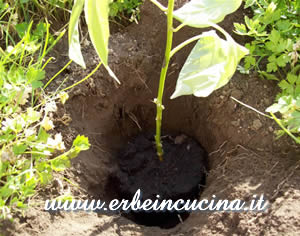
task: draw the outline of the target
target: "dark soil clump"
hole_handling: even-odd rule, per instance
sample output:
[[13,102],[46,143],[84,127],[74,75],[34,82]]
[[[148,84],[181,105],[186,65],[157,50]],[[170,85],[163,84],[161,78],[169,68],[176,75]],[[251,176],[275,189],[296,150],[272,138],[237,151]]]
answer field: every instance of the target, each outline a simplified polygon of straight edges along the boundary
[[[164,152],[163,161],[159,161],[156,152],[153,135],[145,135],[143,134],[136,137],[119,155],[119,169],[116,175],[116,180],[118,184],[115,185],[120,198],[131,200],[138,189],[142,192],[141,201],[148,199],[155,200],[171,199],[175,201],[179,199],[190,200],[197,199],[202,191],[205,183],[207,154],[203,147],[193,139],[184,135],[176,136],[166,136],[162,139],[164,148]],[[187,219],[188,213],[168,212],[133,212],[126,215],[137,223],[150,226],[159,226],[163,228],[170,228],[175,226],[182,220]],[[161,196],[158,199],[157,195]]]

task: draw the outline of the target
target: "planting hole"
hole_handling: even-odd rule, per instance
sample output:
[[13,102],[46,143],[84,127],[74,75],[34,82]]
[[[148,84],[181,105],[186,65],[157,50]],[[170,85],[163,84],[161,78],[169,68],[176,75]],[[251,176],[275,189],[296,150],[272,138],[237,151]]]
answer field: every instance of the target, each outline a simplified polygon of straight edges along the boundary
[[[193,139],[184,135],[169,135],[163,136],[162,140],[164,149],[163,161],[159,160],[156,153],[154,138],[154,134],[140,134],[132,140],[119,152],[117,160],[118,166],[115,172],[110,176],[108,186],[115,186],[116,195],[119,200],[124,199],[131,201],[137,190],[140,189],[141,193],[141,202],[150,199],[153,201],[173,200],[173,202],[180,199],[187,200],[191,200],[198,199],[200,194],[203,190],[205,183],[207,153],[200,144]],[[142,211],[136,212],[132,211],[128,213],[123,213],[123,215],[138,224],[149,226],[158,226],[162,228],[171,228],[182,222],[189,216],[188,212],[165,211],[153,212]],[[167,201],[164,210],[168,206]]]

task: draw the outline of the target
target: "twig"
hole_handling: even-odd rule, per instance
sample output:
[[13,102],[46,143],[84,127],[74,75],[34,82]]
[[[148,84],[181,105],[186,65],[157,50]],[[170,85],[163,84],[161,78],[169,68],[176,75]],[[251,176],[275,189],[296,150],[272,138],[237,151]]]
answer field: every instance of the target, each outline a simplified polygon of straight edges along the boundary
[[230,98],[242,105],[256,112],[261,115],[271,119],[273,119],[272,117],[268,115],[263,113],[264,112],[261,112],[258,110],[254,108],[249,105],[246,104],[231,96]]

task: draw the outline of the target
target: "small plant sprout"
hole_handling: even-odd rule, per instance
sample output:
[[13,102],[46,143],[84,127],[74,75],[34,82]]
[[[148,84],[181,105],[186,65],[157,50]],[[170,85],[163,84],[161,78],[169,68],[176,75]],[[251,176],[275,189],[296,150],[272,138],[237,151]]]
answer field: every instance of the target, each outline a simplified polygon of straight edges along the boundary
[[[243,0],[192,0],[174,12],[174,0],[169,0],[167,8],[155,0],[149,0],[167,15],[167,36],[164,61],[161,70],[159,83],[158,96],[154,100],[157,109],[156,120],[156,132],[155,139],[158,158],[163,161],[163,148],[161,140],[161,131],[162,113],[164,108],[163,103],[163,97],[165,81],[170,60],[174,54],[187,45],[197,40],[197,42],[187,59],[179,75],[174,93],[171,97],[171,99],[184,95],[188,95],[192,94],[198,97],[207,97],[215,90],[227,84],[235,72],[239,62],[248,53],[248,49],[236,43],[228,33],[216,24],[224,20],[225,16],[236,11],[240,6]],[[108,30],[108,8],[109,0],[75,0],[70,22],[69,31],[70,57],[80,65],[85,66],[82,57],[79,44],[78,21],[80,13],[85,4],[85,15],[91,39],[101,60],[106,68],[109,68],[107,64],[108,42],[109,33]],[[200,28],[213,27],[223,35],[225,39],[220,38],[214,30],[209,31],[193,37],[185,41],[172,49],[173,34],[185,26]],[[181,24],[175,29],[173,23],[175,17]]]

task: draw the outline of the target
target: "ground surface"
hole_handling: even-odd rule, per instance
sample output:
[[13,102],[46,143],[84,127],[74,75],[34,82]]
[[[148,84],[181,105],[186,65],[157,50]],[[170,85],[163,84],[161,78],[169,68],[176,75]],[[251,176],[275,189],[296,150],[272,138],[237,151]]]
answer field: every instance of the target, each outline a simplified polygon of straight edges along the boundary
[[[196,98],[188,95],[171,101],[169,98],[174,89],[176,79],[182,65],[191,48],[186,48],[173,58],[169,70],[164,102],[165,106],[163,128],[166,132],[180,132],[192,136],[205,147],[209,154],[209,173],[207,177],[206,188],[200,198],[209,198],[214,194],[221,198],[250,200],[253,194],[263,194],[270,202],[270,208],[265,213],[228,213],[224,212],[204,213],[192,213],[187,220],[171,229],[163,229],[138,225],[119,215],[107,216],[94,213],[63,213],[51,215],[37,206],[29,210],[25,218],[21,218],[13,224],[5,224],[2,228],[4,235],[77,235],[150,235],[300,235],[300,150],[287,138],[275,139],[273,131],[279,129],[274,122],[234,102],[230,97],[232,96],[262,111],[272,103],[277,91],[274,82],[260,80],[255,76],[247,76],[236,73],[230,83],[207,98]],[[114,31],[110,43],[111,50],[110,64],[122,83],[118,86],[107,75],[104,70],[100,70],[86,83],[75,88],[70,99],[58,115],[56,125],[70,142],[79,133],[89,136],[92,147],[73,161],[73,168],[64,174],[81,187],[70,190],[80,199],[95,198],[109,200],[115,197],[114,186],[108,184],[108,176],[117,169],[116,154],[127,142],[131,137],[142,131],[154,131],[155,106],[151,101],[156,95],[158,80],[164,47],[165,31],[165,16],[146,0],[141,12],[141,20],[138,25],[134,24]],[[76,81],[82,78],[97,65],[97,57],[91,45],[85,44],[84,53],[88,68],[87,72],[74,65],[63,75],[69,77],[69,82]],[[61,43],[57,49],[57,63],[47,68],[54,73],[62,64],[67,62],[67,44]],[[222,25],[232,33],[232,23],[243,19],[243,10],[227,17]],[[181,29],[175,36],[175,45],[198,32],[188,29]],[[57,187],[52,186],[51,190],[46,190],[41,201],[56,194]],[[243,43],[245,39],[239,38],[232,34],[238,42]]]

